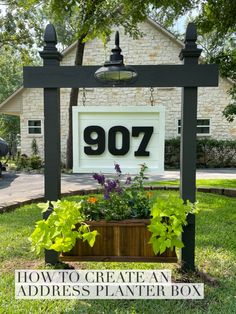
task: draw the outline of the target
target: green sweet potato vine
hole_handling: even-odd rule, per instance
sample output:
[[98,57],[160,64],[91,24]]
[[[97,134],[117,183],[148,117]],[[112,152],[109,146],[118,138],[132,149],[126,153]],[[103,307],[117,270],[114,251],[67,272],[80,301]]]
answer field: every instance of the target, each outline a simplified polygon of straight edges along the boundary
[[[33,252],[34,251],[38,254],[44,249],[50,250],[54,250],[58,252],[67,252],[71,250],[74,246],[77,239],[80,239],[87,242],[91,247],[94,245],[96,237],[99,233],[95,230],[90,232],[89,226],[85,223],[85,217],[82,211],[80,203],[65,200],[61,201],[59,200],[56,202],[51,202],[53,206],[53,210],[51,214],[47,220],[41,220],[36,223],[36,227],[29,239],[31,242]],[[44,213],[49,207],[49,202],[45,203],[39,203],[38,206]],[[80,225],[76,229],[76,225]]]
[[184,246],[181,240],[181,235],[183,231],[183,226],[187,225],[187,214],[194,214],[198,212],[196,205],[191,203],[188,200],[185,205],[182,200],[177,196],[171,196],[167,197],[159,197],[153,205],[151,211],[151,215],[152,217],[148,229],[152,234],[149,241],[152,245],[154,253],[156,254],[165,252],[168,247],[172,250],[175,248],[181,248]]

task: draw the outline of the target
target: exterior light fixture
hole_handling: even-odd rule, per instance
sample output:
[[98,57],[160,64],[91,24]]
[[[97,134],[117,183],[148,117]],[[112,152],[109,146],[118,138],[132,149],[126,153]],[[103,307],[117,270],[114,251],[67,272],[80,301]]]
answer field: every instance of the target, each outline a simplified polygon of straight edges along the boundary
[[112,54],[110,56],[110,60],[105,62],[104,66],[98,69],[94,74],[96,79],[104,83],[111,83],[114,85],[125,85],[125,83],[131,83],[135,81],[138,75],[136,71],[133,68],[129,66],[125,66],[123,60],[123,56],[121,53],[122,50],[119,46],[119,33],[117,30],[115,37],[115,46],[116,47],[111,50]]

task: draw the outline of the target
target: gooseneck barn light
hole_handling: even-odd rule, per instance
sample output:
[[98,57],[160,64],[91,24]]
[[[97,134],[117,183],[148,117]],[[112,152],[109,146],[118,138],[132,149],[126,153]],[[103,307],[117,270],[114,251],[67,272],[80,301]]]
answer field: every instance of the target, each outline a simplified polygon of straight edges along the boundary
[[130,83],[134,81],[137,77],[137,73],[133,68],[129,66],[125,66],[123,60],[123,56],[121,53],[122,50],[119,46],[119,33],[117,30],[115,37],[115,46],[116,47],[111,50],[112,54],[110,56],[110,60],[105,62],[104,66],[98,69],[95,73],[95,78],[100,81],[104,83],[111,83],[114,85],[123,85],[123,84],[128,82]]

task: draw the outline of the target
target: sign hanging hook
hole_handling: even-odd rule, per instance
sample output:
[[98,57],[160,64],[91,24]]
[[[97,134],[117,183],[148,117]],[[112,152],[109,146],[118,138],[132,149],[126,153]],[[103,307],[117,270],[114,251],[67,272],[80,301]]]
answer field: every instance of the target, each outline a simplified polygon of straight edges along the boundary
[[154,93],[153,95],[154,91],[154,88],[152,87],[150,87],[150,102],[151,106],[154,106]]
[[86,92],[85,88],[83,88],[82,99],[82,105],[85,106],[86,102]]

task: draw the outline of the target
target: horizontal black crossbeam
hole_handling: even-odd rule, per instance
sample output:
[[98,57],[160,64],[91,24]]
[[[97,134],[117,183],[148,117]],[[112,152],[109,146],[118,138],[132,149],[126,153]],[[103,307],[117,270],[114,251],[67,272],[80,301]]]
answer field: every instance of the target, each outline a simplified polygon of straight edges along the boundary
[[[188,64],[186,65],[139,65],[131,66],[138,72],[138,77],[136,81],[131,84],[126,84],[127,87],[195,87],[199,86],[203,87],[210,86],[218,86],[218,65],[208,65]],[[31,88],[57,88],[85,87],[89,88],[102,87],[112,87],[112,84],[104,84],[98,81],[94,77],[94,73],[100,67],[98,66],[49,66],[45,67],[24,67],[24,87]],[[123,85],[116,87],[125,87]]]

